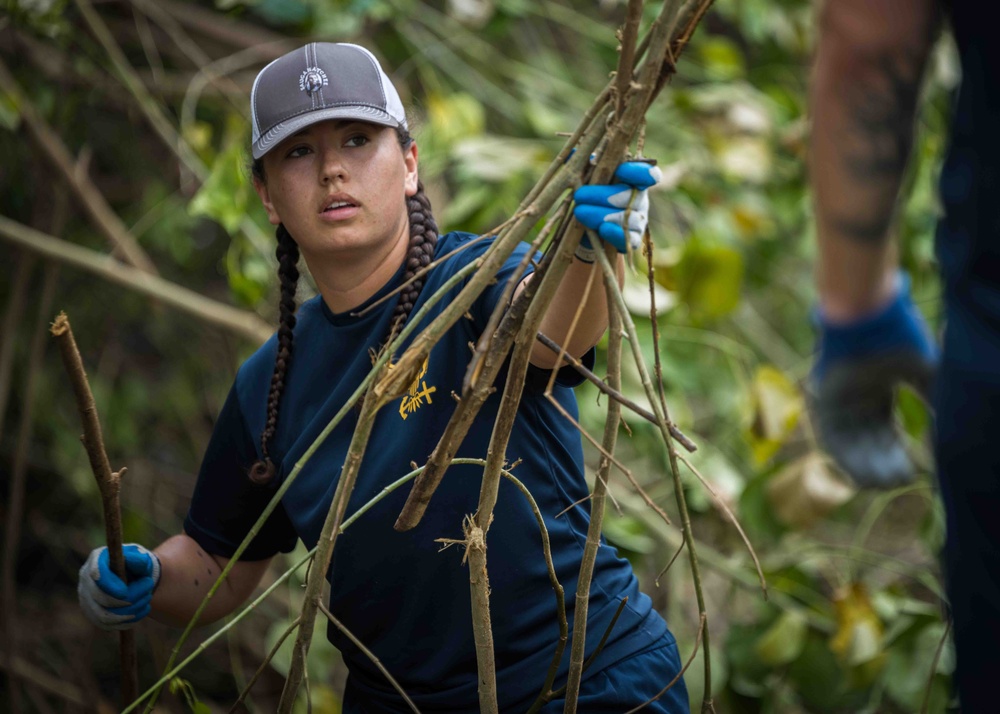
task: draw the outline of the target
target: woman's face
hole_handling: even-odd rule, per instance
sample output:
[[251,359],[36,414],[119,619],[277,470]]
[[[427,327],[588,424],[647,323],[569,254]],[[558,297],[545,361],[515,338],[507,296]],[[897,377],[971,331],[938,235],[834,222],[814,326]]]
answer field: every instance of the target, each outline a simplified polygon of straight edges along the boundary
[[408,240],[408,216],[405,197],[415,195],[417,188],[417,151],[415,142],[402,150],[393,128],[354,121],[331,120],[314,124],[283,141],[263,157],[266,183],[255,180],[254,184],[272,224],[283,223],[306,257],[328,257],[359,252],[388,252],[398,240]]

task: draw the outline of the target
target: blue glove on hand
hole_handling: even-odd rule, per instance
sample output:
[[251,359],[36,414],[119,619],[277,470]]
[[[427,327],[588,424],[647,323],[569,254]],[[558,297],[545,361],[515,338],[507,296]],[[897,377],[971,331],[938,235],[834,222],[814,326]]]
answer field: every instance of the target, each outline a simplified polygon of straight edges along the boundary
[[[574,215],[578,221],[588,228],[596,231],[601,239],[610,243],[622,254],[630,248],[635,251],[640,247],[648,222],[649,199],[647,189],[660,181],[663,175],[657,166],[641,161],[622,163],[615,172],[614,177],[619,183],[608,185],[586,185],[578,188],[574,194]],[[586,248],[590,246],[585,235],[582,241]],[[626,244],[626,230],[629,238]]]
[[811,376],[811,407],[819,440],[838,465],[861,487],[891,488],[913,481],[914,473],[901,436],[893,422],[894,387],[900,382],[910,383],[928,402],[939,353],[925,322],[910,298],[908,277],[899,273],[897,296],[880,312],[849,324],[831,324],[818,314],[820,332],[817,361]]
[[106,630],[121,630],[130,628],[150,612],[150,602],[160,577],[160,562],[156,555],[141,546],[127,543],[123,547],[128,583],[124,583],[110,568],[108,549],[104,547],[93,550],[79,572],[78,595],[81,608],[88,619],[97,626]]

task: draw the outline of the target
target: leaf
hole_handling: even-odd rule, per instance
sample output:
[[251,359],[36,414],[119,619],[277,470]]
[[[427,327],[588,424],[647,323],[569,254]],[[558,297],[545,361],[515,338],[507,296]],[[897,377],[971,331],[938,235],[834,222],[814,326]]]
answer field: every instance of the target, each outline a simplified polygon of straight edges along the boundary
[[448,95],[432,94],[427,98],[427,108],[429,121],[436,140],[449,145],[463,138],[481,135],[485,129],[485,109],[478,99],[468,93],[457,92]]
[[204,215],[218,222],[231,235],[236,234],[243,219],[247,212],[249,195],[252,190],[243,165],[245,150],[239,142],[231,140],[214,162],[209,177],[189,204],[188,211],[193,216]]
[[772,478],[767,487],[767,495],[775,514],[782,523],[794,528],[803,528],[811,526],[854,496],[854,489],[835,476],[823,454],[814,451],[788,465]]
[[726,316],[738,306],[742,288],[744,269],[743,258],[739,251],[727,246],[718,244],[707,244],[698,240],[691,240],[685,246],[684,251],[676,267],[677,288],[683,301],[697,319],[716,319]]
[[734,42],[726,38],[715,36],[702,37],[696,47],[707,72],[712,79],[721,80],[729,80],[738,78],[744,75],[745,71],[744,59],[740,50]]
[[838,627],[830,642],[831,649],[845,665],[853,667],[869,662],[881,654],[884,628],[874,609],[866,588],[863,583],[855,582],[840,590],[834,600],[834,606]]
[[771,365],[762,365],[757,370],[754,376],[752,387],[753,409],[754,416],[748,437],[754,459],[758,465],[762,465],[774,456],[793,431],[804,409],[804,402],[798,389],[781,371]]
[[14,96],[8,93],[0,92],[0,126],[11,131],[16,131],[20,125],[20,109]]
[[754,648],[761,661],[770,666],[776,667],[788,664],[796,659],[800,654],[804,646],[808,630],[806,618],[797,611],[789,610],[782,614],[756,642]]

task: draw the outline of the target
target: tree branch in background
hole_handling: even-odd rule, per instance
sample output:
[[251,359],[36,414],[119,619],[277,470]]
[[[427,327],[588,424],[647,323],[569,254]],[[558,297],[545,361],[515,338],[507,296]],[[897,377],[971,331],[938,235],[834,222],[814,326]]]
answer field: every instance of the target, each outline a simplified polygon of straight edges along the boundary
[[[127,582],[124,557],[119,495],[124,467],[116,472],[112,472],[104,445],[101,427],[95,402],[87,380],[86,373],[66,313],[60,312],[50,330],[56,340],[71,383],[83,424],[84,432],[82,439],[102,498],[107,546],[112,570],[123,582]],[[138,697],[138,672],[133,630],[122,630],[120,636],[122,691],[123,707],[128,705]]]
[[264,342],[275,330],[254,313],[219,302],[157,276],[147,274],[123,264],[111,257],[51,236],[0,215],[0,237],[18,245],[49,260],[65,263],[82,269],[187,313],[206,323],[221,327],[259,344]]
[[14,98],[22,117],[21,125],[73,191],[84,210],[98,229],[129,264],[146,273],[158,274],[154,264],[101,194],[80,168],[56,132],[48,125],[22,90],[5,64],[0,59],[0,90]]

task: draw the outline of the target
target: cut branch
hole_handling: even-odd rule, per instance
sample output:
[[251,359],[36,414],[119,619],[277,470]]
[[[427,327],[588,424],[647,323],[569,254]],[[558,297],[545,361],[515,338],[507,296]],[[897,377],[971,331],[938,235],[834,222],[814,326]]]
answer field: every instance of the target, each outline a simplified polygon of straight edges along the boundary
[[[51,332],[55,338],[71,383],[84,428],[83,441],[102,498],[107,546],[112,571],[124,582],[128,582],[122,547],[123,543],[119,497],[122,476],[126,468],[112,472],[105,448],[96,406],[68,318],[62,311],[52,325]],[[138,673],[133,630],[122,630],[120,634],[122,689],[123,706],[130,704],[138,696]]]

